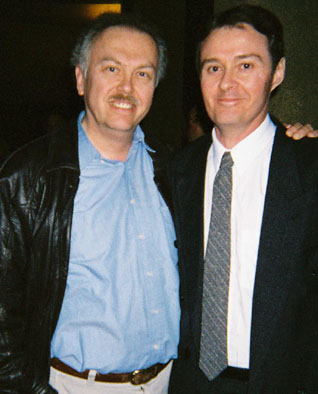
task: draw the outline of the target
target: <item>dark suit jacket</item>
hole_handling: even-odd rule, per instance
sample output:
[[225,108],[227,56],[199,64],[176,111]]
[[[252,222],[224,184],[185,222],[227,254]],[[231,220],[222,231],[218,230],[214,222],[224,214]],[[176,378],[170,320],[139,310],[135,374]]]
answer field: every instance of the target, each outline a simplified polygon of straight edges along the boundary
[[[249,394],[265,394],[318,393],[318,141],[306,138],[300,141],[295,141],[285,136],[283,125],[278,123],[271,159],[261,232],[254,289],[251,336]],[[180,354],[180,360],[175,363],[175,369],[182,368],[181,375],[185,387],[181,389],[180,383],[174,381],[178,374],[172,374],[172,388],[175,384],[180,389],[170,391],[183,394],[195,392],[190,387],[198,370],[203,272],[203,218],[204,184],[207,154],[211,143],[211,137],[206,135],[188,146],[178,154],[170,166],[168,172],[172,190],[179,255],[179,264],[181,280],[181,296],[182,312]]]

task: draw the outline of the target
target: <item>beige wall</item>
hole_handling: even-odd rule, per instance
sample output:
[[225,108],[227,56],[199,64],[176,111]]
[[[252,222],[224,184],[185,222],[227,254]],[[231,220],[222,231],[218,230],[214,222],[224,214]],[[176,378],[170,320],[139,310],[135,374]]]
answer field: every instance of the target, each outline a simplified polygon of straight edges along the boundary
[[249,0],[244,1],[236,0],[214,0],[214,11],[218,12],[235,5],[246,3],[258,5],[265,7],[274,12],[280,19],[284,25],[286,54],[287,62],[287,72],[285,80],[276,95],[272,98],[271,111],[283,121],[292,121],[311,122],[317,129],[318,125],[318,113],[317,109],[318,99],[318,56],[317,52],[318,34],[318,2],[311,0]]

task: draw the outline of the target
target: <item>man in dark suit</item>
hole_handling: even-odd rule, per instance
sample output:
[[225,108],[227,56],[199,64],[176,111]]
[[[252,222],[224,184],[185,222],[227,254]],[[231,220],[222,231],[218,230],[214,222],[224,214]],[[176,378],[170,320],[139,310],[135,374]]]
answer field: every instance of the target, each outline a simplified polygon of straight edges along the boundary
[[268,105],[271,92],[283,82],[285,71],[282,26],[273,14],[259,7],[244,5],[224,12],[213,19],[199,48],[199,69],[202,93],[206,109],[215,126],[211,135],[205,135],[186,147],[170,165],[169,174],[173,195],[175,219],[179,251],[182,311],[180,359],[176,364],[171,383],[171,393],[223,394],[228,393],[271,394],[318,393],[318,143],[307,139],[296,141],[286,137],[284,126],[268,114]]

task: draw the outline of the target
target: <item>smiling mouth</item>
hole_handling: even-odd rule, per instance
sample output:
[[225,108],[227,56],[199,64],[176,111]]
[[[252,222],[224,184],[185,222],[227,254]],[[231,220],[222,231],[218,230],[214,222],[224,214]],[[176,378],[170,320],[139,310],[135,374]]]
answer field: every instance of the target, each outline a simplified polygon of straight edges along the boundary
[[131,109],[135,107],[135,104],[131,103],[132,102],[122,101],[111,101],[110,104],[115,107],[117,108],[124,109]]
[[132,96],[127,95],[127,96],[119,94],[111,97],[109,101],[110,105],[116,108],[127,110],[128,110],[132,109],[136,107],[137,103],[136,99]]
[[222,105],[234,105],[242,101],[240,100],[242,99],[235,97],[231,98],[219,98],[218,102]]

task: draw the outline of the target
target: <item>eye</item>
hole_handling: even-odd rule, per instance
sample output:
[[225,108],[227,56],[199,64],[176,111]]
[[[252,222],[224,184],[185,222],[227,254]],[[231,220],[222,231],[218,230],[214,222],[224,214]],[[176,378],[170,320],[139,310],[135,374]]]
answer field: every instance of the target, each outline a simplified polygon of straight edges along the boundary
[[145,81],[149,82],[154,80],[154,72],[151,70],[139,70],[138,72],[137,70],[136,76],[142,80]]
[[243,70],[247,70],[252,68],[252,65],[249,63],[243,63],[242,65],[241,63],[241,67]]
[[144,71],[139,71],[138,74],[139,77],[143,78],[152,79],[152,74],[150,72]]
[[211,65],[213,66],[210,66],[208,70],[210,71],[208,72],[214,73],[218,72],[220,69],[220,67],[216,65]]
[[107,66],[105,69],[105,70],[110,72],[113,73],[117,70],[116,67],[112,66]]

